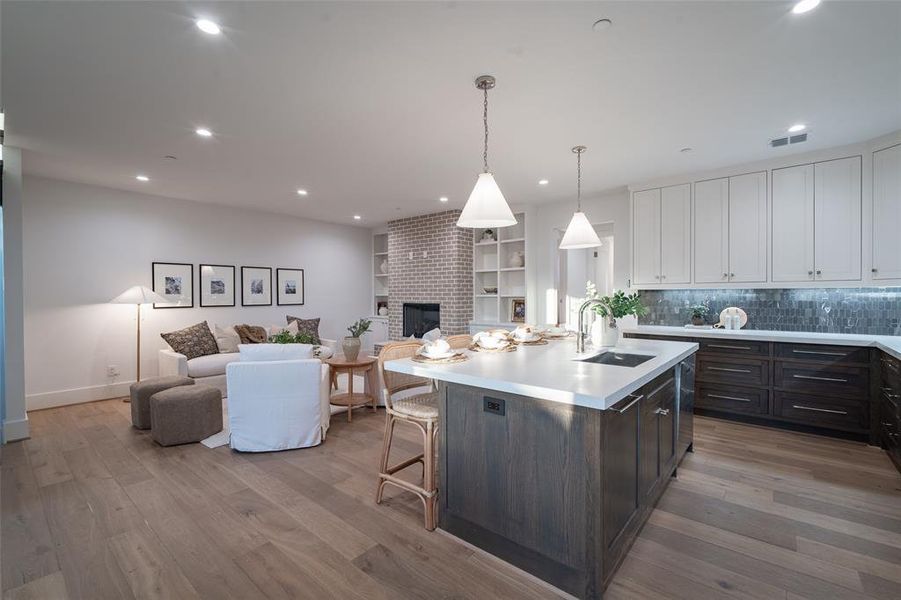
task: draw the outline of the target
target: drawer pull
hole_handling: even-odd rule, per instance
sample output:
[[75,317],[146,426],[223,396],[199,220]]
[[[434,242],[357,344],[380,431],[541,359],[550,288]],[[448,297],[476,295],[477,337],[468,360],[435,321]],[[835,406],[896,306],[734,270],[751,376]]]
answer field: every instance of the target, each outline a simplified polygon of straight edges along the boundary
[[848,383],[848,379],[840,378],[826,377],[803,375],[797,374],[793,374],[793,378],[800,379],[821,381],[834,382],[844,383]]
[[640,395],[636,396],[630,394],[629,397],[634,397],[633,401],[626,406],[620,409],[612,409],[621,414],[626,412],[633,406],[643,398],[644,398],[644,395]]
[[749,351],[753,350],[753,348],[745,346],[725,345],[711,344],[706,345],[711,348],[729,349],[736,350],[744,350]]
[[716,367],[710,366],[712,367],[708,367],[709,370],[714,371],[732,372],[737,373],[749,373],[753,372],[749,369],[738,369],[734,368]]
[[800,350],[794,349],[791,351],[795,354],[821,355],[826,356],[844,356],[848,353],[842,352],[814,351],[810,350]]
[[886,359],[882,359],[882,363],[887,367],[896,372],[900,371],[899,370],[898,366],[891,361]]
[[739,397],[721,395],[713,394],[708,394],[708,397],[713,398],[736,401],[751,403],[750,399]]
[[792,408],[800,410],[804,410],[818,412],[833,414],[845,415],[849,414],[846,411],[829,409],[825,409],[805,406],[801,405],[792,405]]
[[658,408],[656,409],[655,409],[654,413],[663,416],[667,416],[669,413],[669,409]]

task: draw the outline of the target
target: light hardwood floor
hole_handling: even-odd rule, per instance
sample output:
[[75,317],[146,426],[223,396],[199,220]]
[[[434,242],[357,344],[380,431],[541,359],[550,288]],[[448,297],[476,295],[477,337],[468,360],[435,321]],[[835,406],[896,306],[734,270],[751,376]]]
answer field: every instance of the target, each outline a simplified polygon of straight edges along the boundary
[[[32,439],[7,445],[2,452],[2,582],[4,599],[111,598],[394,598],[554,598],[558,594],[518,571],[443,534],[425,532],[418,498],[390,488],[381,507],[373,502],[384,415],[360,411],[351,424],[335,418],[326,443],[316,448],[258,456],[192,445],[163,449],[131,427],[127,403],[107,401],[30,413]],[[764,599],[901,598],[901,478],[880,450],[855,443],[697,418],[694,454],[688,455],[606,593],[607,599],[666,598],[753,598]],[[414,432],[401,429],[395,447],[412,453],[417,448]]]

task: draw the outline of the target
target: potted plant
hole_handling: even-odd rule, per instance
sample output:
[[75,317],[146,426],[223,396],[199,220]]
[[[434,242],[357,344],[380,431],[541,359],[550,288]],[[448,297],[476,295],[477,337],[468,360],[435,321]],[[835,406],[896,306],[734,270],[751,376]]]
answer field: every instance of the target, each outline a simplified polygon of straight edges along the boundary
[[595,286],[588,281],[587,294],[589,299],[594,298],[599,299],[600,303],[593,306],[592,309],[600,319],[596,319],[595,323],[592,327],[591,339],[594,346],[614,346],[618,343],[620,336],[617,320],[630,315],[638,317],[646,314],[648,309],[642,304],[638,293],[628,294],[621,290],[615,291],[611,296],[598,297]]
[[691,324],[697,326],[705,325],[705,317],[709,311],[709,307],[706,301],[703,304],[693,305],[689,307],[691,319]]
[[349,362],[356,361],[361,345],[360,337],[370,329],[371,321],[362,318],[347,328],[350,335],[343,338],[342,347],[345,359]]
[[296,343],[301,344],[313,344],[313,335],[307,332],[300,332],[296,334],[283,330],[277,334],[270,336],[269,343],[286,344]]

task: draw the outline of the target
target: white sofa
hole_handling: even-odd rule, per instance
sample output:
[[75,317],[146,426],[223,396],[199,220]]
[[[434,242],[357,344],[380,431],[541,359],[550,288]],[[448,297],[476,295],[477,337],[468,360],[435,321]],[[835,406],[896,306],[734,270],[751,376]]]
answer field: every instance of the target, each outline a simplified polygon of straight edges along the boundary
[[[239,360],[239,352],[221,353],[198,357],[190,360],[184,355],[175,352],[170,348],[159,350],[158,357],[159,376],[182,376],[194,379],[196,383],[215,387],[221,391],[224,397],[228,397],[226,371],[228,365]],[[337,353],[338,347],[337,340],[321,339],[321,345],[329,348],[333,353]]]

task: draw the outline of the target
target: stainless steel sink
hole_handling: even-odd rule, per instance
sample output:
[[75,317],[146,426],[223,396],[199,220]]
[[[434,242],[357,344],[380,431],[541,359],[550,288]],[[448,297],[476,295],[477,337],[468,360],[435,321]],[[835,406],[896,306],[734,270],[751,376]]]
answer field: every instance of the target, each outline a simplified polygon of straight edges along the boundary
[[612,352],[608,351],[585,358],[579,358],[578,361],[627,367],[635,367],[654,358],[654,355],[637,354],[621,352]]

